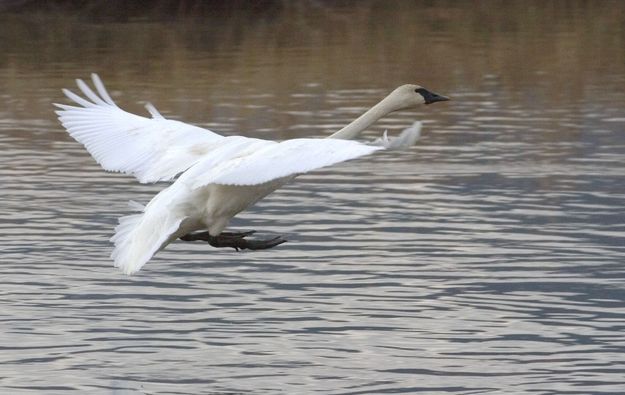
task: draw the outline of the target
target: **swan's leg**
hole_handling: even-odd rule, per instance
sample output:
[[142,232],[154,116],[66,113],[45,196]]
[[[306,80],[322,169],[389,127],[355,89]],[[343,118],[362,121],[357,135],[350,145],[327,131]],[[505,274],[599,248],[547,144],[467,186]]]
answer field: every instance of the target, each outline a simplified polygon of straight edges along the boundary
[[261,240],[251,240],[245,239],[245,237],[254,233],[256,231],[238,232],[223,232],[217,236],[211,236],[208,231],[191,233],[190,233],[179,238],[185,241],[193,241],[200,240],[205,241],[212,246],[217,248],[226,247],[231,247],[238,251],[244,249],[254,250],[269,249],[287,241],[279,236],[271,239]]
[[[208,231],[203,231],[199,232],[190,233],[180,237],[181,240],[186,241],[195,241],[200,240],[209,242],[214,237],[210,235]],[[253,234],[257,231],[252,230],[251,231],[239,232],[223,232],[218,236],[235,237],[243,238]]]
[[243,237],[231,236],[221,234],[217,236],[211,236],[208,242],[211,246],[218,248],[223,247],[231,247],[238,251],[243,249],[256,250],[267,249],[272,248],[287,241],[279,236],[271,239],[259,240],[248,240]]

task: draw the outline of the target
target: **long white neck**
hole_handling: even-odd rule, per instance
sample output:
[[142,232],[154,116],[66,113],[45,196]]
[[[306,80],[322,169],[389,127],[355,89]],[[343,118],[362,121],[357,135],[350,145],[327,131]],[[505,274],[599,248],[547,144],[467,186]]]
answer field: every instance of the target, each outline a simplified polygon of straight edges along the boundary
[[363,131],[378,120],[390,113],[399,109],[401,107],[395,102],[397,101],[391,99],[391,95],[389,95],[352,122],[343,128],[328,137],[328,138],[341,139],[351,139],[355,138]]

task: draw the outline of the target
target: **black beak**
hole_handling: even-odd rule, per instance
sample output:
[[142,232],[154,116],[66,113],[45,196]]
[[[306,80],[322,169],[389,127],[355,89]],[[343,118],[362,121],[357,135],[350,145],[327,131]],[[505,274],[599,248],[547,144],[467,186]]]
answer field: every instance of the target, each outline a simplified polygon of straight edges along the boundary
[[416,92],[422,95],[425,101],[425,104],[430,104],[441,101],[446,101],[450,100],[449,98],[435,93],[431,92],[424,88],[420,88],[416,90]]

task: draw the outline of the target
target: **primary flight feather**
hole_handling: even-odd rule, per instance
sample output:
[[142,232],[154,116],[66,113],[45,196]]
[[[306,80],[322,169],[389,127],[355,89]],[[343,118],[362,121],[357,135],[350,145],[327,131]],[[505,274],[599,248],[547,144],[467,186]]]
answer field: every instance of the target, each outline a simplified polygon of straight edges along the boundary
[[310,138],[295,139],[278,142],[240,136],[222,136],[212,131],[178,121],[165,119],[151,104],[145,105],[152,118],[131,114],[119,108],[111,98],[99,77],[92,73],[93,90],[83,80],[76,80],[84,98],[64,88],[63,93],[77,105],[56,104],[59,119],[72,138],[83,144],[96,161],[106,170],[126,173],[134,176],[142,183],[172,180],[178,176],[174,183],[156,195],[145,207],[134,205],[141,213],[122,217],[111,240],[116,244],[112,255],[115,265],[129,275],[137,271],[157,252],[175,239],[208,241],[212,246],[257,249],[270,248],[283,242],[282,238],[260,241],[245,239],[251,232],[235,233],[223,232],[230,219],[299,174],[366,155],[385,148],[401,148],[413,145],[418,137],[421,124],[417,123],[407,129],[396,139],[383,138],[370,145],[350,140],[382,116],[397,110],[448,99],[430,92],[416,85],[403,85],[352,123],[326,139]]

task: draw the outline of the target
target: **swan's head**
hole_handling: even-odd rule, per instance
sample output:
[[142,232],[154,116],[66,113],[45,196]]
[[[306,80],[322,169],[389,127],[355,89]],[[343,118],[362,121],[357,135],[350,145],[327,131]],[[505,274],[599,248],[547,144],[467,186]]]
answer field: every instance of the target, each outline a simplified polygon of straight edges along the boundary
[[423,104],[430,104],[441,101],[446,101],[450,100],[449,98],[432,92],[418,85],[406,84],[397,88],[387,97],[392,100],[397,109],[405,109],[414,107]]

